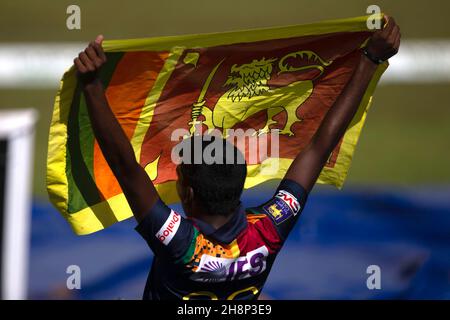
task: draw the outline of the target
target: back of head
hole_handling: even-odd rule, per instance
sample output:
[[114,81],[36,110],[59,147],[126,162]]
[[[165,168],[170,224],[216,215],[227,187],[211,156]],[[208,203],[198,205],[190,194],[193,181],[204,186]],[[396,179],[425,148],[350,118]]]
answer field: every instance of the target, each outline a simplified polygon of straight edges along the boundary
[[234,212],[240,203],[240,199],[244,185],[247,171],[244,157],[240,151],[231,143],[220,137],[208,135],[201,135],[199,136],[193,136],[184,140],[181,144],[181,162],[180,167],[183,178],[186,182],[193,190],[195,201],[202,206],[207,213],[213,215],[222,215],[226,216]]

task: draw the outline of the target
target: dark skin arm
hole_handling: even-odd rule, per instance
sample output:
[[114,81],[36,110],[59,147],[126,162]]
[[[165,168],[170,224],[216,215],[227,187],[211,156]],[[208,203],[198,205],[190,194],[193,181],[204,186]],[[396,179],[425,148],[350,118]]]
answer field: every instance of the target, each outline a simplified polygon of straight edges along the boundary
[[[343,136],[346,130],[357,111],[366,90],[376,70],[377,65],[361,53],[360,61],[351,79],[333,105],[327,113],[308,146],[297,155],[286,174],[285,178],[290,179],[298,183],[308,192],[310,192],[319,176],[331,153]],[[375,32],[370,39],[367,45],[366,49],[372,56],[385,61],[397,53],[400,45],[400,30],[393,18],[385,16],[386,24],[384,28]]]
[[86,99],[89,115],[94,133],[104,156],[118,181],[125,195],[135,217],[138,222],[142,220],[159,197],[154,187],[152,182],[146,172],[136,160],[134,151],[125,133],[111,110],[105,95],[105,91],[98,77],[99,70],[106,61],[106,57],[101,46],[103,40],[103,36],[98,36],[96,40],[89,45],[74,61],[78,76]]

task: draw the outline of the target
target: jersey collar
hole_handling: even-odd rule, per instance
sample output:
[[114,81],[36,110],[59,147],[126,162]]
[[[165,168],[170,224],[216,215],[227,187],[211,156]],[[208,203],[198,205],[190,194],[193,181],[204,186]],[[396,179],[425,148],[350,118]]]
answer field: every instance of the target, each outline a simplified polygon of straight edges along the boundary
[[236,211],[228,222],[222,226],[218,229],[216,229],[211,225],[203,221],[194,218],[193,221],[200,231],[202,233],[206,236],[215,240],[219,242],[228,244],[235,240],[242,231],[247,228],[247,222],[246,215],[244,207],[240,204]]

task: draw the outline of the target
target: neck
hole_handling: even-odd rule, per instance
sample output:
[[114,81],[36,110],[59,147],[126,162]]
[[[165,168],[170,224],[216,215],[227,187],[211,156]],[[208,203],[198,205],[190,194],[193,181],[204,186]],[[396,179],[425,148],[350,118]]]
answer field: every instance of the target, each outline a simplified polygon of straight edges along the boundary
[[210,215],[201,214],[196,217],[196,218],[203,221],[204,222],[209,224],[215,228],[216,229],[218,229],[224,225],[231,219],[233,215],[231,214],[227,216],[215,215],[216,216]]
[[[198,205],[194,202],[190,208],[189,212],[196,213],[191,216],[193,217],[211,225],[212,226],[216,229],[218,229],[225,224],[232,218],[233,214],[234,213],[230,213],[230,214],[226,216],[220,215],[213,215],[208,213],[204,211],[203,207]],[[186,210],[188,208],[184,208],[186,212]]]

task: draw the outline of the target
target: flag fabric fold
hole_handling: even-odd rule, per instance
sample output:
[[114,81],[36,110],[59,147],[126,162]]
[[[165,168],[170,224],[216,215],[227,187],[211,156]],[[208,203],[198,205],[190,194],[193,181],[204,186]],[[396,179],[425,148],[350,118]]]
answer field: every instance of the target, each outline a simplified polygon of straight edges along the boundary
[[[176,174],[170,151],[180,141],[173,138],[175,130],[181,129],[190,134],[214,128],[226,135],[227,130],[252,129],[256,132],[253,139],[259,139],[277,131],[279,148],[277,156],[250,158],[248,148],[243,150],[249,168],[245,188],[249,188],[269,179],[282,178],[293,159],[308,143],[325,115],[350,79],[359,59],[358,49],[367,41],[372,31],[367,29],[367,16],[347,19],[323,22],[305,25],[222,33],[142,39],[104,41],[103,46],[108,59],[99,76],[105,88],[106,96],[112,110],[133,146],[137,160],[146,170],[164,201],[171,203],[177,201],[175,186]],[[56,97],[50,130],[47,164],[47,188],[51,201],[68,221],[76,234],[90,234],[129,217],[132,213],[118,183],[108,165],[93,134],[83,94],[73,67],[64,74]],[[340,188],[343,184],[379,78],[388,66],[387,62],[379,66],[345,135],[331,155],[317,182],[334,185]],[[275,160],[278,169],[269,174],[261,174],[261,169],[273,164]]]

